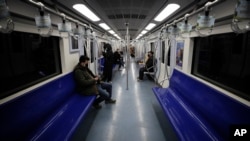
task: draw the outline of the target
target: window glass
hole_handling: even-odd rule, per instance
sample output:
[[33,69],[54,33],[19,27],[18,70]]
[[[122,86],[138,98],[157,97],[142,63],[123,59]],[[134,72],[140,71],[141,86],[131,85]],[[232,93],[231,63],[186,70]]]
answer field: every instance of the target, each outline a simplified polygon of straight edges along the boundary
[[207,37],[199,37],[195,38],[194,43],[194,57],[192,71],[193,74],[206,80],[211,82],[240,96],[247,99],[250,99],[250,87],[247,81],[250,77],[250,33],[241,34],[229,33],[224,34],[220,34]]
[[150,51],[154,51],[154,42],[151,42],[150,45]]
[[91,40],[90,43],[91,57],[91,63],[95,62],[94,61],[94,56],[95,58],[94,53],[94,45],[93,47],[94,43],[93,45],[93,40]]
[[84,55],[88,56],[87,51],[87,40],[85,40],[85,42],[83,46],[84,48]]
[[0,63],[1,67],[0,72],[0,98],[6,97],[16,92],[28,87],[51,77],[57,75],[61,73],[61,67],[59,49],[59,37],[42,37],[37,34],[18,32],[14,31],[13,33],[7,34],[0,33],[0,40],[1,44],[0,49]]
[[161,54],[162,53],[161,55],[162,61],[162,63],[164,63],[165,57],[165,41],[163,40],[161,44],[162,46]]
[[171,43],[170,42],[172,41],[168,40],[167,39],[169,47],[167,51],[167,65],[170,66],[170,59],[171,57],[170,56],[171,50],[172,46],[171,48]]
[[76,39],[72,36],[71,36],[72,50],[78,50],[79,48],[78,43],[78,39]]

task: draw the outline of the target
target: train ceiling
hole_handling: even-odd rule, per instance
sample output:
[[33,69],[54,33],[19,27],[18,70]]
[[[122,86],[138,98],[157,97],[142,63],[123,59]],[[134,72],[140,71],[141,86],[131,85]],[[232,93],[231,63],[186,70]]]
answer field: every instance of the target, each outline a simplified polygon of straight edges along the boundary
[[[39,0],[47,6],[48,5],[66,14],[77,18],[83,21],[87,24],[92,25],[93,28],[98,27],[99,30],[103,30],[105,33],[105,30],[99,28],[98,24],[102,22],[106,23],[114,32],[118,34],[119,37],[124,38],[126,34],[126,27],[125,23],[129,23],[129,34],[132,39],[136,38],[147,25],[152,22],[156,24],[153,30],[149,31],[149,33],[156,29],[160,28],[162,26],[167,22],[171,22],[175,19],[184,15],[189,12],[199,7],[204,5],[208,0]],[[180,7],[177,11],[161,22],[154,21],[154,19],[157,15],[164,7],[171,3],[176,3],[180,5]],[[85,17],[75,10],[72,6],[78,3],[84,4],[96,14],[101,20],[97,22],[94,22]]]

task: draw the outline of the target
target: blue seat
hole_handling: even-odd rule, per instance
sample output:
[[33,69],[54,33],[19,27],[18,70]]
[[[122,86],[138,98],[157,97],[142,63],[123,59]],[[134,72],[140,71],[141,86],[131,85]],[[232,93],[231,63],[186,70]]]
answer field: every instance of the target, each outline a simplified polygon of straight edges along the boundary
[[230,130],[231,126],[236,125],[250,125],[250,108],[220,92],[205,84],[175,69],[169,83],[169,87],[167,88],[154,87],[152,89],[164,112],[167,117],[171,123],[180,141],[210,141],[212,140],[225,141],[229,140],[230,134]]
[[[99,64],[99,71],[102,73],[104,69],[105,60],[104,56],[103,58],[101,58],[98,60]],[[115,68],[117,64],[113,64],[112,67],[112,69],[116,69]]]
[[60,140],[69,140],[76,128],[80,121],[86,114],[88,110],[92,104],[96,96],[84,96],[79,94],[75,92],[75,84],[72,73],[68,74],[33,90],[24,95],[16,98],[0,106],[0,140],[9,140],[13,141],[30,140],[39,140],[43,141]]
[[104,60],[105,62],[104,58],[105,57],[101,58],[98,60],[99,64],[100,69],[99,67],[101,73],[102,71],[103,73],[104,65]]

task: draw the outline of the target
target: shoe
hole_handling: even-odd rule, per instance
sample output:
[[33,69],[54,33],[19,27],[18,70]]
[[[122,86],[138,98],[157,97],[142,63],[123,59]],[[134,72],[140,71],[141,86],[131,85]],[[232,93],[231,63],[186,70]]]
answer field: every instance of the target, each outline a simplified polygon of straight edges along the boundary
[[101,105],[97,104],[93,104],[93,107],[96,109],[101,109],[103,107]]
[[116,103],[116,100],[110,99],[108,100],[107,101],[106,99],[105,104],[112,104]]
[[143,80],[138,77],[137,78],[137,81],[141,81]]

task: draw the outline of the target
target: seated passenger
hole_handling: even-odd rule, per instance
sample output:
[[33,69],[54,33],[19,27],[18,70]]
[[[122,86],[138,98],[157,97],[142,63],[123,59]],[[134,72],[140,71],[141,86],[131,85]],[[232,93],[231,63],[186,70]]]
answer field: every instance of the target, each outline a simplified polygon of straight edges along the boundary
[[120,61],[121,57],[119,53],[119,49],[117,49],[114,53],[114,57],[113,62],[114,60],[114,64],[120,64]]
[[139,77],[137,77],[138,82],[139,80],[143,80],[144,74],[144,72],[153,72],[154,71],[153,64],[153,53],[154,52],[150,51],[148,53],[148,58],[146,62],[144,67],[140,68],[139,73]]
[[121,70],[120,67],[121,69],[121,65],[124,69],[124,63],[125,65],[123,58],[123,52],[121,51],[119,52],[120,56],[120,63],[118,69]]
[[101,105],[99,105],[104,99],[106,104],[111,103],[115,103],[116,101],[111,98],[112,96],[112,84],[101,82],[99,77],[93,74],[89,68],[88,69],[87,65],[89,62],[89,58],[86,56],[82,56],[79,58],[79,62],[74,69],[74,76],[76,83],[76,90],[80,93],[84,95],[97,95],[97,99],[94,101],[93,106],[97,109],[101,108]]

